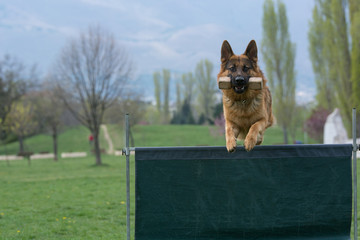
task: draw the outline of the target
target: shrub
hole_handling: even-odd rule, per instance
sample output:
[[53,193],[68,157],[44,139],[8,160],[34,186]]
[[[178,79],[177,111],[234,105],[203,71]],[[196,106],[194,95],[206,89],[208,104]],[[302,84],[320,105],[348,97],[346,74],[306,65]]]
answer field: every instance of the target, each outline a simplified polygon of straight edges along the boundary
[[305,130],[311,138],[315,139],[319,141],[323,141],[324,127],[327,117],[330,113],[330,111],[322,108],[318,108],[313,110],[311,116],[306,120],[305,125]]

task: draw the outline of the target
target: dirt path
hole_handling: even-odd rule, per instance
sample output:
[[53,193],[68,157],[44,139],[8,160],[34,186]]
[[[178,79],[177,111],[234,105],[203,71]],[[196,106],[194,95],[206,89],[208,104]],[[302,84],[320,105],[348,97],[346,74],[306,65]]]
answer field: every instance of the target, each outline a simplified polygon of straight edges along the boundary
[[107,126],[104,124],[102,124],[101,127],[104,132],[104,136],[108,144],[108,151],[107,149],[108,154],[113,154],[114,152],[113,142],[112,141],[110,136],[108,132]]

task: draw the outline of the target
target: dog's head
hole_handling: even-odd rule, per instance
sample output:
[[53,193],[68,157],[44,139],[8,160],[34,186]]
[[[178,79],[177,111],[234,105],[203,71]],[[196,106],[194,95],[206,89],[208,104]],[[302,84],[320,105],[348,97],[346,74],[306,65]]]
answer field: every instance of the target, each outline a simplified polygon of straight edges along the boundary
[[230,77],[233,91],[238,94],[241,94],[246,92],[248,88],[249,78],[252,77],[260,77],[263,75],[257,65],[257,46],[254,40],[250,41],[244,53],[240,55],[235,55],[232,50],[230,44],[225,40],[222,45],[221,52],[221,68],[217,78],[226,76]]

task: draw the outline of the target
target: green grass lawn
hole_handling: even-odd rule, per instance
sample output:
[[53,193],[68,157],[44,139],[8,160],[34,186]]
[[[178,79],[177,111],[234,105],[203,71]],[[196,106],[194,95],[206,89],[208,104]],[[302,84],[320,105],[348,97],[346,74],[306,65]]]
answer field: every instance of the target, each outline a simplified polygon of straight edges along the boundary
[[[26,165],[26,161],[11,161],[9,167],[4,161],[0,161],[0,239],[126,239],[126,215],[125,164],[124,157],[103,156],[104,166],[94,167],[92,158],[68,159],[55,162],[48,160],[33,160],[31,166]],[[132,204],[132,216],[134,212],[134,204]],[[134,187],[133,174],[132,175],[132,187]]]
[[[132,128],[132,133],[134,138],[135,146],[141,147],[160,146],[225,146],[225,137],[220,128],[213,126],[185,125],[138,125]],[[90,148],[88,138],[90,131],[86,128],[82,126],[78,126],[67,129],[60,134],[58,138],[58,150],[59,154],[62,152],[86,152],[90,153]],[[25,140],[25,150],[36,153],[43,152],[53,152],[52,139],[50,135],[40,134],[35,136],[30,137]],[[112,124],[107,125],[109,134],[113,142],[114,148],[118,150],[122,149],[124,145],[124,131],[123,126]],[[283,141],[283,135],[282,131],[277,125],[266,130],[264,138],[264,145],[281,144]],[[0,145],[0,155],[9,154],[17,154],[19,149],[18,141],[5,145]],[[108,145],[104,137],[104,133],[100,130],[100,148],[107,150]],[[296,139],[304,142],[304,134],[298,130]],[[316,142],[310,139],[310,143],[316,143]]]
[[116,150],[121,150],[124,146],[125,145],[124,142],[125,137],[124,136],[124,130],[122,125],[112,124],[108,124],[107,126],[109,134],[113,142],[114,148]]
[[[90,153],[90,147],[88,139],[90,132],[86,127],[82,126],[78,126],[69,128],[59,134],[58,139],[58,152],[86,152]],[[43,134],[39,134],[25,139],[25,151],[30,151],[35,153],[44,152],[53,152],[53,141],[50,135]],[[0,155],[9,154],[17,154],[19,150],[19,146],[18,142],[13,142],[5,146],[0,144]],[[108,149],[107,143],[104,138],[102,130],[100,132],[100,148]]]
[[[94,167],[92,157],[76,159],[68,159],[55,162],[48,160],[33,160],[31,166],[27,165],[26,161],[11,161],[9,167],[4,161],[0,161],[0,240],[23,239],[126,239],[126,208],[125,157],[105,156],[103,158],[104,166]],[[132,237],[134,234],[134,160],[131,157],[131,221]]]
[[[94,167],[94,156],[75,159],[59,159],[59,163],[51,160],[33,160],[31,166],[28,166],[26,161],[10,161],[9,165],[4,161],[0,161],[0,239],[126,239],[126,219],[125,158],[103,155],[104,166]],[[135,146],[224,146],[225,142],[224,136],[218,133],[218,128],[207,126],[194,126],[188,125],[182,126],[167,125],[163,126],[136,126],[132,129],[135,142]],[[61,134],[59,142],[59,150],[70,151],[86,151],[89,147],[87,139],[89,132],[85,127],[71,129]],[[49,136],[39,135],[27,139],[27,146],[33,151],[51,151],[51,140]],[[277,144],[282,142],[282,132],[277,126],[267,130],[264,144]],[[123,145],[123,129],[116,125],[109,125],[108,128],[116,149]],[[131,221],[132,237],[134,230],[134,159],[131,157]],[[6,146],[16,152],[17,142]]]
[[[137,125],[132,130],[135,141],[135,146],[141,147],[164,146],[225,146],[225,136],[219,127],[211,126],[185,125],[161,125],[143,126]],[[279,126],[273,126],[275,127],[268,128],[265,133],[263,145],[283,144],[283,133]],[[300,131],[298,131],[296,137],[297,140],[304,142],[304,134]],[[316,143],[314,140],[310,139],[310,143]],[[242,145],[244,143],[240,142],[238,144]]]

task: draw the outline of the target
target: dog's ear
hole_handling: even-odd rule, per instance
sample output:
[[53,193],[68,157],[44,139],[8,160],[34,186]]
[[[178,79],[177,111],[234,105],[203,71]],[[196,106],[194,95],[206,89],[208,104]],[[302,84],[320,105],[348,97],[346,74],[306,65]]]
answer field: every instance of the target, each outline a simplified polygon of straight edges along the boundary
[[221,54],[221,61],[222,63],[226,63],[230,58],[230,57],[234,55],[234,54],[230,45],[227,40],[224,40],[223,45],[222,43]]
[[244,54],[249,57],[250,60],[254,62],[257,62],[257,46],[255,41],[253,40],[251,40],[248,45],[246,49]]

